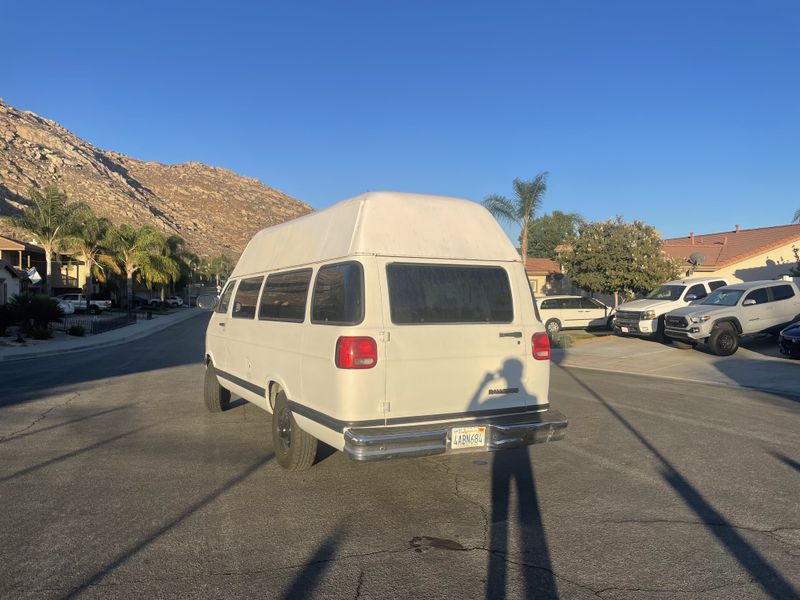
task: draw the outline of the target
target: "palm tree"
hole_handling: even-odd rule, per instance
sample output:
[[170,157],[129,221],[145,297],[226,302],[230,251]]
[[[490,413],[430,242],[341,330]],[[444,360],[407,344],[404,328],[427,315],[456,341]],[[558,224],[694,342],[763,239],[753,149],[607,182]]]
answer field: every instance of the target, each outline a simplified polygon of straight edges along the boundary
[[231,271],[232,266],[230,258],[226,254],[221,254],[211,259],[209,267],[210,274],[214,276],[215,278],[217,288],[220,287],[221,278],[227,278]]
[[179,274],[178,266],[172,258],[166,254],[168,250],[165,237],[150,225],[144,225],[137,228],[128,224],[123,224],[118,227],[110,227],[102,243],[108,249],[109,254],[100,256],[99,260],[108,266],[116,273],[126,275],[127,306],[130,312],[132,306],[134,277],[152,283],[168,283]]
[[796,223],[800,223],[800,209],[798,209],[795,213],[793,218],[793,222]]
[[73,221],[71,230],[63,241],[65,248],[82,256],[87,270],[85,294],[88,308],[94,281],[95,276],[99,281],[105,281],[105,273],[101,265],[101,258],[105,253],[103,242],[112,224],[108,219],[97,217],[88,205],[79,204],[74,208]]
[[64,239],[67,235],[72,224],[78,204],[67,204],[67,194],[54,186],[48,186],[41,190],[33,187],[30,192],[30,199],[33,205],[23,208],[20,216],[13,219],[13,224],[33,235],[45,251],[46,262],[45,294],[50,295],[52,288],[52,269],[54,253],[60,250]]
[[542,205],[544,195],[547,189],[547,179],[548,173],[544,171],[537,174],[533,179],[528,181],[519,179],[513,180],[514,194],[512,199],[499,195],[490,195],[486,197],[483,204],[496,219],[521,226],[521,255],[525,260],[528,250],[528,224],[534,217],[536,212]]

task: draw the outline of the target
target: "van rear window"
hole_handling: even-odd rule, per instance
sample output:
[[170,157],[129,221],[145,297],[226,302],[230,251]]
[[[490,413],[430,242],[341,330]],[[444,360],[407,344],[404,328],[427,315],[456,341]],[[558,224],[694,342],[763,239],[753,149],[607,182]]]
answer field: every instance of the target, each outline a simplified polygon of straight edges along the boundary
[[305,269],[297,271],[282,273],[275,273],[268,276],[262,295],[259,311],[259,319],[266,320],[275,320],[295,322],[304,322],[306,303],[312,270]]
[[496,267],[403,264],[387,265],[387,273],[391,319],[394,324],[496,323],[510,323],[513,319],[513,304],[508,275],[504,269]]
[[353,325],[361,323],[364,317],[364,304],[363,271],[361,264],[357,262],[343,263],[323,266],[319,270],[315,283],[312,301],[311,317],[312,323],[346,325]]

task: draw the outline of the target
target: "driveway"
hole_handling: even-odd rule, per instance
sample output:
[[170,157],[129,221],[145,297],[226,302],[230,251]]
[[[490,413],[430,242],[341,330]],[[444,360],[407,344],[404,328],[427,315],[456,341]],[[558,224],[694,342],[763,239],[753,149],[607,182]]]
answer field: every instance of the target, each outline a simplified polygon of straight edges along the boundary
[[140,341],[61,357],[0,364],[0,466],[1,598],[437,598],[688,599],[795,598],[800,587],[800,404],[795,396],[553,366],[550,401],[571,418],[566,440],[495,454],[472,453],[365,464],[353,463],[337,452],[323,452],[310,472],[286,473],[272,459],[269,415],[242,401],[220,415],[206,412],[202,400],[204,315],[199,315]]
[[776,337],[762,336],[745,340],[734,355],[727,357],[714,356],[701,346],[695,349],[677,344],[663,344],[652,340],[632,337],[605,336],[566,349],[553,351],[553,360],[564,366],[610,372],[664,377],[692,383],[715,383],[800,395],[800,361],[783,358],[778,352]]

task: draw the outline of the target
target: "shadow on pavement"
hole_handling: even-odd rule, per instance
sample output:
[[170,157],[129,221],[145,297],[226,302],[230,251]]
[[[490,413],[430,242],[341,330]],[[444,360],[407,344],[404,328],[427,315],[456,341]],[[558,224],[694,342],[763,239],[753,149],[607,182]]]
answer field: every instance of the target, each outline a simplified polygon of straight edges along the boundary
[[314,590],[323,574],[327,571],[335,555],[336,549],[340,544],[343,532],[341,527],[337,527],[332,534],[327,537],[311,558],[297,574],[289,588],[283,596],[284,600],[300,600],[312,597]]
[[189,318],[143,338],[109,347],[66,354],[62,356],[50,356],[0,363],[0,379],[3,383],[3,393],[0,399],[0,407],[13,405],[38,399],[56,390],[67,391],[75,386],[93,381],[176,367],[194,363],[201,364],[203,359],[205,327],[209,315],[201,313],[196,317]]
[[[519,527],[520,553],[525,558],[519,563],[522,570],[526,598],[558,599],[558,594],[552,568],[548,546],[543,525],[533,471],[527,446],[494,452],[492,457],[491,508],[489,538],[489,553],[485,596],[486,600],[498,600],[506,597],[506,585],[509,548],[509,536],[512,488],[516,491],[517,509],[516,521]],[[517,400],[530,404],[538,404],[537,398],[529,393],[522,380],[523,366],[518,359],[510,359],[505,361],[499,371],[486,374],[474,394],[469,404],[469,411],[480,410],[484,388],[495,381],[500,388],[518,390]]]
[[771,451],[770,449],[769,453],[774,457],[788,466],[799,472],[800,472],[800,462],[794,460],[790,458],[779,452]]
[[751,545],[733,528],[728,520],[712,506],[694,486],[684,477],[677,470],[658,449],[615,408],[568,369],[562,370],[603,406],[662,464],[661,476],[697,516],[705,527],[761,587],[768,596],[776,600],[799,597],[796,589]]
[[17,440],[72,424],[84,421],[109,414],[129,407],[132,405],[125,405],[100,411],[87,415],[65,421],[45,427],[38,428],[33,431],[28,431],[17,433],[11,433],[0,440],[0,444],[6,443],[15,440]]
[[243,481],[272,459],[272,455],[268,455],[245,468],[241,473],[225,482],[210,493],[190,505],[181,513],[153,531],[144,538],[135,543],[115,557],[66,593],[63,598],[74,598],[92,586],[97,584],[110,573],[127,562],[137,554],[194,514],[212,503],[224,493]]
[[752,388],[761,390],[774,396],[778,396],[794,402],[800,402],[800,362],[794,363],[787,359],[783,361],[769,361],[741,358],[735,355],[727,357],[721,357],[712,364],[718,371],[737,384],[745,388]]

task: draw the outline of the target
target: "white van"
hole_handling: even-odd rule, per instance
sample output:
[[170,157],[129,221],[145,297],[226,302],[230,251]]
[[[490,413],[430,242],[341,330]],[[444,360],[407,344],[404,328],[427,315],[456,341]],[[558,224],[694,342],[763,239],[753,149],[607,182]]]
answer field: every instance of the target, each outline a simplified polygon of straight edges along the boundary
[[304,469],[313,464],[318,439],[358,460],[426,455],[464,449],[494,450],[563,438],[567,419],[548,405],[550,343],[537,314],[520,256],[491,215],[479,204],[454,198],[375,191],[339,203],[329,208],[262,231],[249,242],[216,304],[207,329],[205,399],[210,410],[224,410],[232,392],[274,414],[272,428],[276,459],[287,469]]
[[554,295],[537,299],[540,317],[545,325],[545,329],[549,335],[557,335],[562,329],[589,328],[598,328],[613,329],[614,309],[606,305],[597,299],[572,295]]

